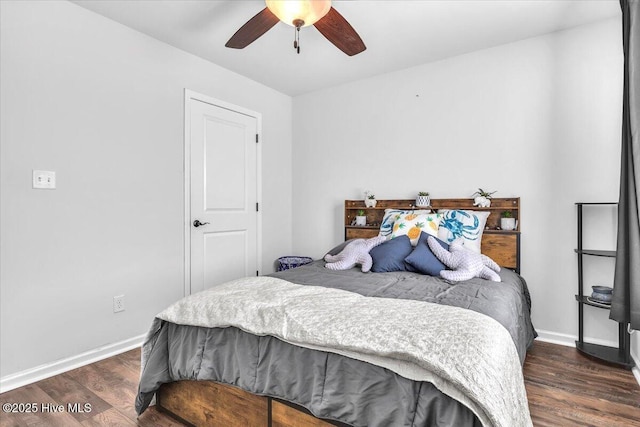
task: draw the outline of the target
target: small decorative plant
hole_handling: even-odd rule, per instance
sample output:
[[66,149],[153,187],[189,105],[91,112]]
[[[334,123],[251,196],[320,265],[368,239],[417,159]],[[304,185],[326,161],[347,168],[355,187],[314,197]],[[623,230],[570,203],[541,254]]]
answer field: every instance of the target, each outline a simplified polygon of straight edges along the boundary
[[422,192],[422,191],[418,193],[418,197],[416,199],[416,206],[419,207],[429,207],[430,205],[430,193],[428,192]]
[[363,216],[365,215],[365,211],[361,209],[357,211],[357,216]]
[[355,225],[360,226],[365,226],[366,224],[366,220],[365,211],[361,209],[357,211],[357,214],[355,220]]
[[514,230],[516,229],[517,225],[516,219],[513,216],[513,212],[509,210],[505,211],[504,210],[501,214],[500,224],[500,228],[507,231]]
[[365,206],[368,207],[375,207],[377,203],[375,196],[375,194],[368,190],[364,192],[365,196],[365,200],[364,198]]
[[495,191],[491,192],[485,191],[481,188],[478,188],[478,192],[477,190],[472,196],[478,196],[483,197],[487,199],[491,199],[493,194],[494,194],[498,191]]
[[490,192],[486,191],[481,188],[477,188],[479,189],[471,196],[474,196],[474,206],[483,207],[490,207],[491,203],[492,194],[496,193],[496,191]]

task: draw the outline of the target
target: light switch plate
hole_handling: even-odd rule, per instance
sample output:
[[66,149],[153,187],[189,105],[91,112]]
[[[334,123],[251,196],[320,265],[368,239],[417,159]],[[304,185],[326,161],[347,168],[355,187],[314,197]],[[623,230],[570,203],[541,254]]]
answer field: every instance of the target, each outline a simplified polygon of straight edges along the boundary
[[56,179],[54,171],[49,171],[33,170],[33,189],[56,189]]

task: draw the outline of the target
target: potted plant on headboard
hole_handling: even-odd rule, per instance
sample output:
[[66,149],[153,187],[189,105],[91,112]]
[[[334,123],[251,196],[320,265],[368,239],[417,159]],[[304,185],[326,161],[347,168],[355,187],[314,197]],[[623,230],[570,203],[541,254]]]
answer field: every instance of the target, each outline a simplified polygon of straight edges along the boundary
[[355,218],[355,225],[358,226],[366,226],[366,219],[365,211],[361,209],[357,211],[357,214]]
[[480,187],[472,196],[474,196],[474,206],[482,207],[491,207],[491,202],[492,194],[496,193],[496,191],[491,192],[485,191]]
[[365,190],[365,196],[364,203],[365,201],[365,206],[368,207],[372,208],[376,206],[377,202],[377,201],[374,194],[367,190],[366,192]]
[[430,193],[428,192],[419,192],[417,197],[416,200],[416,207],[430,207]]
[[508,231],[516,229],[516,221],[513,215],[512,211],[508,210],[507,211],[503,211],[501,214],[500,227],[502,230],[506,230]]

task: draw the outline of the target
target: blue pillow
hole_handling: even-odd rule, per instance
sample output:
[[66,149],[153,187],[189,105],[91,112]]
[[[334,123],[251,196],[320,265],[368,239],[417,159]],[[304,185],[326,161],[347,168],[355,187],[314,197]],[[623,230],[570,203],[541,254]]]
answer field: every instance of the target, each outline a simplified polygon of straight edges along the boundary
[[[432,252],[427,242],[428,234],[422,231],[415,249],[403,260],[417,272],[433,276],[439,276],[440,271],[448,269]],[[449,248],[448,244],[437,238],[435,238],[442,247],[448,250]]]
[[373,261],[372,272],[414,271],[413,268],[405,264],[405,258],[410,255],[413,249],[408,236],[404,235],[385,242],[375,247],[369,252]]

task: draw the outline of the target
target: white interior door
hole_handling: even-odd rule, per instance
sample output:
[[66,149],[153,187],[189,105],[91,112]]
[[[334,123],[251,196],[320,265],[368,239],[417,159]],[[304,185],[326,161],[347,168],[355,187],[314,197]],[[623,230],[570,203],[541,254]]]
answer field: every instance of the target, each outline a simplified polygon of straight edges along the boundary
[[190,233],[189,292],[194,293],[224,282],[258,273],[258,213],[258,155],[257,150],[258,118],[253,116],[191,97],[187,97],[188,107],[188,136],[190,143],[190,208],[189,221]]

